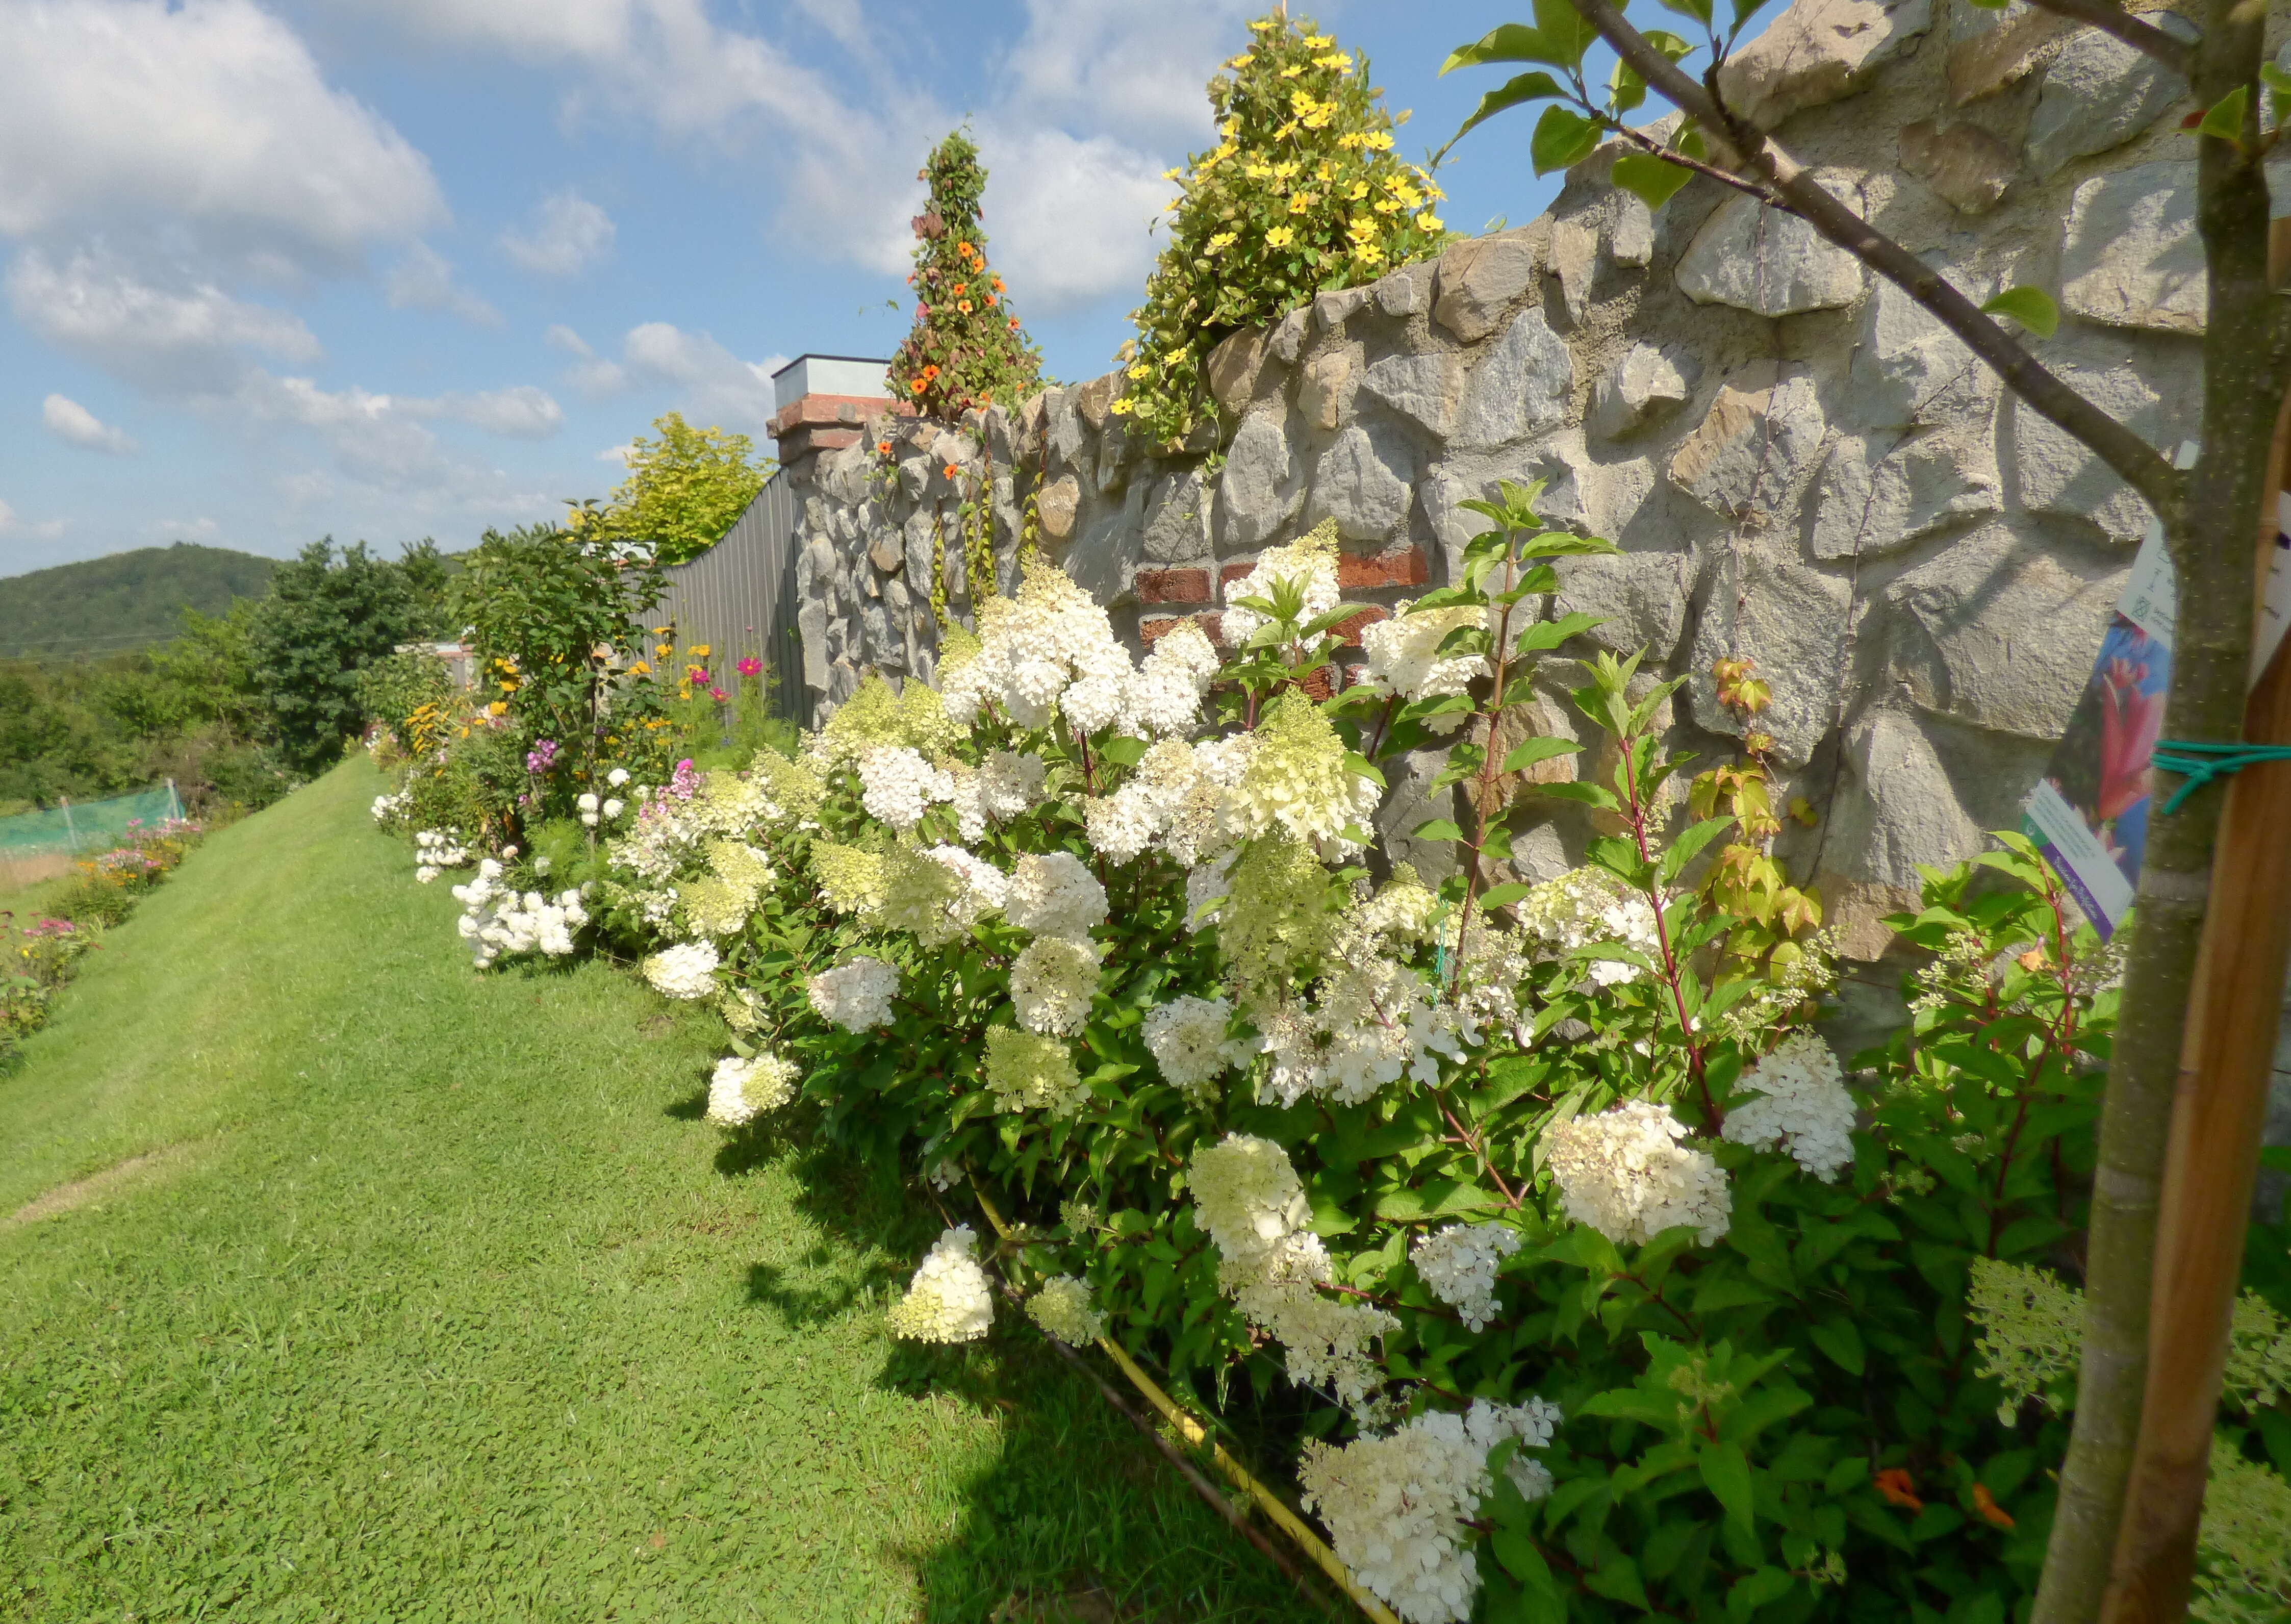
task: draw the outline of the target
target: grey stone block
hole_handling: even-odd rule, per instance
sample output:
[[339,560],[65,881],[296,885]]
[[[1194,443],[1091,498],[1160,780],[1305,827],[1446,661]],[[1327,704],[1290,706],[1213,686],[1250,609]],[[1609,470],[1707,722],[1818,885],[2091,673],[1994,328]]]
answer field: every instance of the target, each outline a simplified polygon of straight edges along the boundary
[[1483,350],[1473,363],[1451,440],[1459,448],[1490,447],[1506,445],[1556,426],[1566,418],[1574,384],[1573,362],[1566,344],[1551,331],[1540,310],[1530,306],[1514,318],[1499,342]]

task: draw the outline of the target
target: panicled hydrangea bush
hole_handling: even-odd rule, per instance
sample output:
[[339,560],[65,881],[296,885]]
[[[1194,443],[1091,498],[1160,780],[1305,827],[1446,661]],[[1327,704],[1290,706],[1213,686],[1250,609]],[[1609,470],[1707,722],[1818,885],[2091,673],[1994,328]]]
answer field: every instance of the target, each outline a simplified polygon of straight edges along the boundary
[[[1680,681],[1580,645],[1588,616],[1546,617],[1562,559],[1606,544],[1544,526],[1527,490],[1500,486],[1451,580],[1366,629],[1347,684],[1332,529],[1268,551],[1226,595],[1223,656],[1191,625],[1135,655],[1087,593],[1040,561],[941,644],[936,686],[870,677],[800,749],[606,784],[629,812],[549,854],[587,890],[543,892],[536,855],[486,860],[467,897],[478,961],[589,943],[631,961],[663,995],[718,1009],[738,1039],[709,1087],[712,1122],[776,1121],[912,1175],[920,1198],[1010,1218],[945,1232],[889,1318],[897,1335],[953,1343],[989,1335],[1000,1274],[1035,1331],[1079,1347],[1112,1334],[1199,1398],[1285,1386],[1306,1502],[1358,1581],[1402,1617],[1853,1619],[1950,1604],[2014,1617],[2032,1572],[2011,1541],[2046,1524],[2063,1426],[2074,1371],[2057,1300],[2029,1282],[2078,1253],[2114,964],[2024,840],[1927,883],[1920,912],[1889,922],[1936,961],[1917,983],[1916,1027],[1846,1069],[1811,1029],[1836,975],[1818,916],[1744,933],[1705,880],[1730,818],[1697,818],[1656,720]],[[2229,1381],[2279,1393],[2291,1347],[2247,1310]],[[1564,703],[1604,742],[1570,775],[1528,771],[1578,747],[1522,724]],[[1515,839],[1547,821],[1578,866],[1538,869]],[[1404,769],[1424,809],[1395,830],[1387,780]],[[1959,1521],[1910,1536],[1908,1504],[1955,1506]],[[1411,838],[1416,867],[1368,849],[1379,827]]]

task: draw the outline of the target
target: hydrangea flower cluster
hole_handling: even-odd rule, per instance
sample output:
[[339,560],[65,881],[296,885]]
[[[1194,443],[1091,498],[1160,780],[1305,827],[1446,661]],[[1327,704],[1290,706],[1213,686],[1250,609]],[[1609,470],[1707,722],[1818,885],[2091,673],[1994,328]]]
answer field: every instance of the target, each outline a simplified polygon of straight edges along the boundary
[[1063,1274],[1048,1279],[1026,1304],[1027,1314],[1045,1333],[1071,1347],[1084,1347],[1095,1341],[1105,1332],[1105,1314],[1093,1307],[1087,1284],[1073,1275]]
[[1138,669],[1115,637],[1104,610],[1072,579],[1053,567],[1028,571],[1016,599],[990,599],[979,607],[977,636],[949,636],[938,668],[946,712],[958,725],[968,726],[990,707],[1020,728],[1042,728],[1059,714],[1080,734],[1113,729],[1137,738],[1186,731],[1199,724],[1199,696],[1218,667],[1205,638],[1158,650]]
[[475,854],[462,841],[458,829],[417,831],[414,838],[417,882],[426,884],[433,882],[442,870],[467,866]]
[[765,1052],[752,1058],[727,1057],[719,1061],[711,1080],[705,1120],[721,1128],[736,1129],[745,1125],[764,1113],[779,1108],[793,1097],[800,1070],[794,1062]]
[[1706,1153],[1679,1145],[1688,1130],[1663,1105],[1633,1099],[1596,1115],[1576,1117],[1548,1130],[1547,1166],[1560,1187],[1568,1217],[1589,1225],[1618,1244],[1643,1244],[1665,1229],[1684,1225],[1697,1229],[1700,1244],[1710,1246],[1727,1233],[1731,1221],[1731,1194],[1724,1173]]
[[1039,754],[998,749],[990,752],[977,767],[953,759],[942,764],[952,783],[948,800],[957,816],[959,833],[965,841],[982,840],[991,824],[1001,824],[1025,815],[1042,800],[1047,779],[1048,765]]
[[1253,597],[1273,601],[1276,586],[1283,583],[1293,586],[1304,599],[1300,620],[1306,623],[1334,609],[1341,599],[1336,559],[1338,529],[1334,521],[1325,521],[1292,543],[1266,551],[1248,574],[1226,583],[1220,633],[1231,645],[1242,645],[1268,622],[1261,612],[1239,606],[1242,599]]
[[1015,1113],[1038,1109],[1055,1118],[1076,1115],[1089,1097],[1087,1086],[1081,1080],[1067,1046],[1055,1038],[999,1025],[988,1027],[983,1077],[994,1095],[999,1111]]
[[931,804],[951,801],[956,792],[953,776],[946,771],[934,767],[914,751],[903,746],[877,746],[867,750],[858,761],[858,774],[863,789],[862,804],[867,813],[904,836],[911,832]]
[[1229,848],[1234,839],[1223,809],[1230,795],[1238,789],[1255,745],[1255,736],[1244,734],[1194,744],[1165,739],[1149,748],[1131,778],[1111,795],[1083,802],[1087,833],[1093,848],[1111,861],[1125,864],[1154,848],[1189,868]]
[[377,824],[387,826],[401,816],[413,800],[413,792],[410,785],[398,791],[377,795],[370,806],[371,815]]
[[742,841],[718,839],[706,844],[710,872],[673,888],[694,937],[726,937],[744,931],[759,895],[769,882],[772,870],[765,854]]
[[900,981],[897,967],[868,955],[857,955],[841,964],[811,977],[807,983],[808,998],[814,1010],[832,1024],[851,1033],[863,1033],[890,1024],[891,1006]]
[[1227,999],[1181,995],[1148,1009],[1144,1018],[1142,1036],[1164,1079],[1197,1105],[1205,1105],[1216,1098],[1218,1080],[1229,1069],[1245,1065],[1259,1045],[1248,1040],[1226,1036],[1234,1005]]
[[945,1230],[919,1266],[903,1299],[890,1310],[888,1323],[892,1334],[904,1339],[932,1343],[957,1343],[982,1339],[991,1327],[993,1315],[993,1294],[983,1268],[973,1254],[977,1236],[967,1224]]
[[672,945],[643,960],[640,969],[647,981],[663,996],[682,1001],[694,1001],[712,996],[718,992],[713,974],[721,962],[717,950],[711,943],[702,941]]
[[1247,1319],[1283,1346],[1290,1379],[1303,1385],[1326,1387],[1357,1414],[1365,1414],[1382,1379],[1370,1347],[1376,1339],[1400,1326],[1395,1317],[1361,1303],[1331,1301],[1315,1289],[1333,1278],[1333,1266],[1321,1240],[1309,1229],[1310,1213],[1293,1165],[1280,1146],[1259,1137],[1230,1133],[1218,1145],[1201,1146],[1192,1156],[1189,1176],[1198,1225],[1209,1234],[1220,1256],[1218,1280]]
[[535,953],[555,957],[569,956],[576,948],[571,933],[589,921],[579,889],[567,889],[550,898],[538,892],[521,893],[502,883],[504,871],[500,861],[490,857],[481,860],[475,879],[451,890],[464,908],[456,930],[470,948],[475,966],[484,969],[504,957]]
[[[1363,1437],[1338,1449],[1318,1440],[1306,1443],[1299,1475],[1304,1505],[1329,1527],[1336,1552],[1355,1576],[1410,1624],[1467,1624],[1480,1585],[1471,1529],[1466,1526],[1494,1488],[1487,1456],[1499,1442],[1516,1438],[1523,1450],[1547,1446],[1563,1416],[1557,1407],[1539,1398],[1513,1407],[1475,1400],[1463,1415],[1441,1411],[1417,1416],[1386,1435]],[[1548,1494],[1553,1480],[1542,1465],[1515,1453],[1507,1474],[1529,1500]]]
[[[1597,868],[1584,866],[1539,885],[1513,906],[1523,929],[1551,951],[1568,953],[1612,941],[1651,955],[1660,953],[1660,942],[1654,912],[1644,897],[1624,892],[1614,880]],[[1612,986],[1638,979],[1646,973],[1636,965],[1616,960],[1590,960],[1584,968],[1590,980],[1599,986]]]
[[1011,876],[1001,910],[1010,925],[1040,936],[1086,937],[1091,928],[1105,921],[1109,913],[1105,890],[1081,861],[1065,851],[1021,856]]
[[1834,1052],[1818,1036],[1804,1032],[1792,1034],[1741,1073],[1737,1087],[1759,1097],[1729,1112],[1721,1132],[1726,1140],[1761,1149],[1785,1149],[1803,1170],[1824,1182],[1833,1182],[1853,1159],[1853,1134],[1856,1108]]
[[1467,1225],[1452,1225],[1417,1240],[1411,1250],[1411,1261],[1426,1287],[1443,1302],[1458,1310],[1465,1327],[1475,1334],[1483,1331],[1501,1309],[1495,1294],[1497,1271],[1503,1260],[1520,1250],[1518,1232],[1503,1224]]
[[1319,705],[1301,695],[1286,695],[1272,702],[1262,718],[1240,783],[1223,804],[1221,814],[1228,832],[1238,838],[1258,838],[1277,829],[1333,858],[1356,855],[1363,845],[1346,836],[1346,829],[1368,830],[1382,797],[1378,784],[1352,771],[1345,744]]
[[1009,969],[1009,993],[1019,1025],[1034,1033],[1072,1035],[1081,1032],[1097,988],[1103,950],[1086,938],[1039,937],[1022,950]]
[[[1360,632],[1365,660],[1363,682],[1374,692],[1393,695],[1406,702],[1466,693],[1471,681],[1489,672],[1487,660],[1478,654],[1440,653],[1442,644],[1454,631],[1483,624],[1486,613],[1477,606],[1464,605],[1416,611],[1409,601],[1395,605],[1390,618],[1370,624]],[[1467,712],[1458,711],[1433,719],[1434,727],[1449,733],[1467,719]]]

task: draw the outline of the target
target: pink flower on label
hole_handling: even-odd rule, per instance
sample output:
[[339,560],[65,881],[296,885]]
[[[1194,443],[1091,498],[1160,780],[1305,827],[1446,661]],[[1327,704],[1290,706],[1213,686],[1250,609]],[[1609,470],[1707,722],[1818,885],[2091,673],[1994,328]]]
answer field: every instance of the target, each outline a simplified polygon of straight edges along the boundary
[[2102,720],[2101,781],[2095,813],[2103,823],[2119,816],[2149,792],[2149,772],[2153,748],[2163,720],[2163,695],[2143,693],[2141,686],[2149,679],[2149,666],[2115,658],[2101,678]]

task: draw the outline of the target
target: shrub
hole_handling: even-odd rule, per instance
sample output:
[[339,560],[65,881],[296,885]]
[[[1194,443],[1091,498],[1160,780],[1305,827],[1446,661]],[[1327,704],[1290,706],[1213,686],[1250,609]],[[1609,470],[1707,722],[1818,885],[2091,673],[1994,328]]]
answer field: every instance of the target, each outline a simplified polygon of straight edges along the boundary
[[1181,188],[1168,217],[1169,239],[1148,281],[1145,302],[1132,316],[1137,334],[1121,348],[1125,392],[1113,406],[1153,442],[1170,446],[1186,439],[1207,398],[1203,366],[1211,349],[1234,331],[1276,321],[1323,291],[1363,283],[1438,250],[1449,239],[1434,209],[1442,193],[1426,172],[1393,156],[1393,120],[1368,80],[1367,68],[1311,22],[1280,12],[1252,21],[1250,46],[1207,86],[1220,141],[1169,174]]
[[[1743,927],[1699,872],[1737,818],[1696,816],[1656,718],[1676,687],[1604,654],[1577,665],[1570,701],[1599,746],[1596,773],[1524,775],[1576,749],[1556,736],[1489,750],[1586,618],[1539,621],[1557,556],[1606,545],[1541,527],[1530,492],[1506,486],[1450,586],[1370,630],[1363,681],[1317,703],[1342,615],[1325,536],[1274,551],[1227,593],[1228,661],[1185,627],[1135,663],[1078,586],[1041,569],[945,649],[939,689],[869,681],[793,759],[764,753],[744,773],[680,770],[640,792],[596,883],[542,906],[540,875],[510,871],[486,884],[526,895],[518,924],[486,928],[555,956],[583,939],[638,959],[663,996],[713,1001],[734,1034],[718,1120],[742,1135],[797,1125],[989,1214],[994,1239],[958,1226],[920,1264],[892,1329],[936,1341],[990,1335],[997,1312],[985,1269],[1038,1292],[1037,1325],[1155,1355],[1197,1405],[1242,1387],[1290,1404],[1306,1500],[1356,1577],[1411,1621],[1492,1618],[2009,1618],[2026,1601],[2040,1564],[2064,1425],[1984,1365],[1967,1295],[1992,1266],[2074,1270],[2093,1169],[2093,1118],[2116,1009],[2115,966],[2025,840],[1927,882],[1920,912],[1892,922],[1934,957],[1917,980],[1915,1024],[1848,1072],[1810,1030],[1835,973],[1819,935],[1724,953]],[[1413,832],[1456,864],[1436,884],[1403,865],[1378,883],[1364,864],[1382,760],[1442,750],[1459,811]],[[1532,885],[1509,875],[1513,839],[1546,797],[1582,802],[1596,828],[1584,867]],[[2245,1512],[2275,1503],[2291,1430],[2276,1399],[2228,1462]],[[2223,1556],[2247,1571],[2265,1554],[2239,1533]]]
[[641,543],[663,565],[687,563],[716,543],[750,504],[768,477],[772,460],[753,462],[753,442],[744,434],[688,425],[679,413],[670,412],[653,423],[658,438],[634,437],[625,460],[627,475],[601,507],[576,506],[567,520],[568,531],[616,544]]
[[253,667],[274,726],[280,757],[292,770],[307,775],[321,769],[338,757],[342,740],[361,733],[366,719],[356,695],[362,667],[391,655],[396,645],[427,632],[422,601],[401,566],[369,554],[362,543],[340,551],[323,539],[274,572],[270,592],[257,607],[251,632]]

